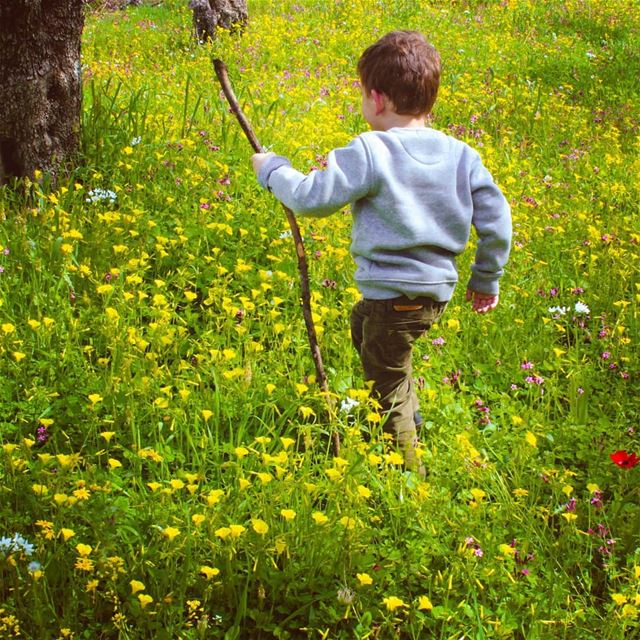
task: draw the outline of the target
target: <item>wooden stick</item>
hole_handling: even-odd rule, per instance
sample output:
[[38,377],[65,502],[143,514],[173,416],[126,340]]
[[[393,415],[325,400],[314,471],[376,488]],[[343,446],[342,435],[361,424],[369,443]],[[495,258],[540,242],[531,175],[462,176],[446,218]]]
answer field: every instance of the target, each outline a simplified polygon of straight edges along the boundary
[[[317,378],[328,408],[330,417],[334,417],[334,401],[330,393],[320,351],[311,309],[311,301],[308,268],[302,236],[295,215],[288,207],[282,205],[288,221],[295,244],[300,282],[302,309],[310,348],[315,367]],[[224,94],[231,108],[252,147],[256,153],[262,153],[263,149],[247,119],[241,109],[229,81],[226,65],[219,59],[214,59],[213,63],[215,72],[221,85]],[[333,447],[335,455],[339,455],[340,445],[340,440],[338,432],[333,429],[332,434]]]

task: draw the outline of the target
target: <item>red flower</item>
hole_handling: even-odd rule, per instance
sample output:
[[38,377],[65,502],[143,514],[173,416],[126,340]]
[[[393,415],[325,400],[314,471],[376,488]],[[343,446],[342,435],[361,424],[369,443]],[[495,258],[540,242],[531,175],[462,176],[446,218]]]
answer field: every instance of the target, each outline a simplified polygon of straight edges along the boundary
[[632,468],[640,462],[640,459],[636,453],[629,453],[623,450],[619,450],[614,453],[610,454],[611,460],[618,466],[622,468]]

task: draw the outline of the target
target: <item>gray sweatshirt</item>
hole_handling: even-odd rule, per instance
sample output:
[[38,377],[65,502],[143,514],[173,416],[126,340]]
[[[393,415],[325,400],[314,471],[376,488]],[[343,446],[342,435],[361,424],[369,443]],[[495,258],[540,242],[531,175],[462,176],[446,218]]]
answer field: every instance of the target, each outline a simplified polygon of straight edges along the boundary
[[509,254],[512,228],[509,205],[475,150],[466,144],[431,128],[393,128],[385,132],[373,131],[358,135],[348,146],[330,151],[326,170],[317,170],[305,175],[295,170],[283,156],[272,156],[261,167],[258,177],[259,183],[270,190],[285,205],[299,215],[325,217],[350,203],[353,217],[351,252],[357,267],[355,279],[362,296],[373,299],[388,299],[403,295],[410,297],[427,296],[439,301],[450,300],[458,278],[455,259],[467,246],[472,224],[477,231],[478,241],[469,288],[480,293],[498,294],[498,282]]

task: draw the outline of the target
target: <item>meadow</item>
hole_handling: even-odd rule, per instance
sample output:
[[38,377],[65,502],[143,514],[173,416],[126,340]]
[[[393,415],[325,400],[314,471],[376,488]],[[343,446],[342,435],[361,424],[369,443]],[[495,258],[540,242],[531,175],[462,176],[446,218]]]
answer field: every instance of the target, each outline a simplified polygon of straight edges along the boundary
[[[640,12],[637,0],[500,1],[249,0],[250,22],[241,34],[222,33],[214,43],[196,43],[186,1],[166,0],[123,11],[89,13],[84,32],[82,158],[68,176],[53,184],[45,174],[0,191],[0,638],[58,639],[378,638],[619,640],[640,637],[640,465],[639,338]],[[420,453],[429,473],[425,482],[408,473],[382,433],[380,412],[363,379],[349,337],[349,311],[358,298],[349,251],[349,211],[322,220],[300,220],[309,263],[314,318],[335,410],[330,410],[318,387],[301,312],[296,254],[281,206],[254,180],[248,144],[220,92],[211,62],[217,56],[226,62],[236,93],[264,146],[289,156],[301,171],[321,166],[326,153],[365,129],[355,68],[360,52],[380,35],[395,28],[420,29],[444,58],[442,85],[430,125],[474,145],[512,205],[515,242],[496,311],[483,317],[473,313],[463,299],[474,242],[459,262],[461,283],[442,320],[417,347],[415,371],[424,418]],[[331,445],[334,432],[342,439],[338,456]]]

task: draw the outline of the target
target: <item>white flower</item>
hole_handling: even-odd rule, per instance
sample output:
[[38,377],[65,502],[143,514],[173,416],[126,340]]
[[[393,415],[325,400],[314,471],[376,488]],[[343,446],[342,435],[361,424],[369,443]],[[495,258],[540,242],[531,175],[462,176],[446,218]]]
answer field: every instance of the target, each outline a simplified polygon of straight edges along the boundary
[[588,306],[582,302],[580,301],[579,301],[575,303],[574,310],[576,314],[582,314],[586,315],[590,314],[590,310]]
[[132,147],[137,145],[141,142],[142,138],[140,136],[136,136],[131,140],[130,145]]
[[107,202],[110,204],[114,204],[117,198],[117,194],[113,190],[108,190],[97,188],[90,191],[87,198],[86,197],[86,202],[93,204],[100,202]]
[[356,400],[349,397],[341,401],[340,407],[340,411],[344,413],[350,414],[352,409],[353,409],[361,404]]
[[565,307],[555,306],[557,307],[549,307],[548,310],[549,313],[555,315],[559,316],[563,316],[567,313],[567,308]]

